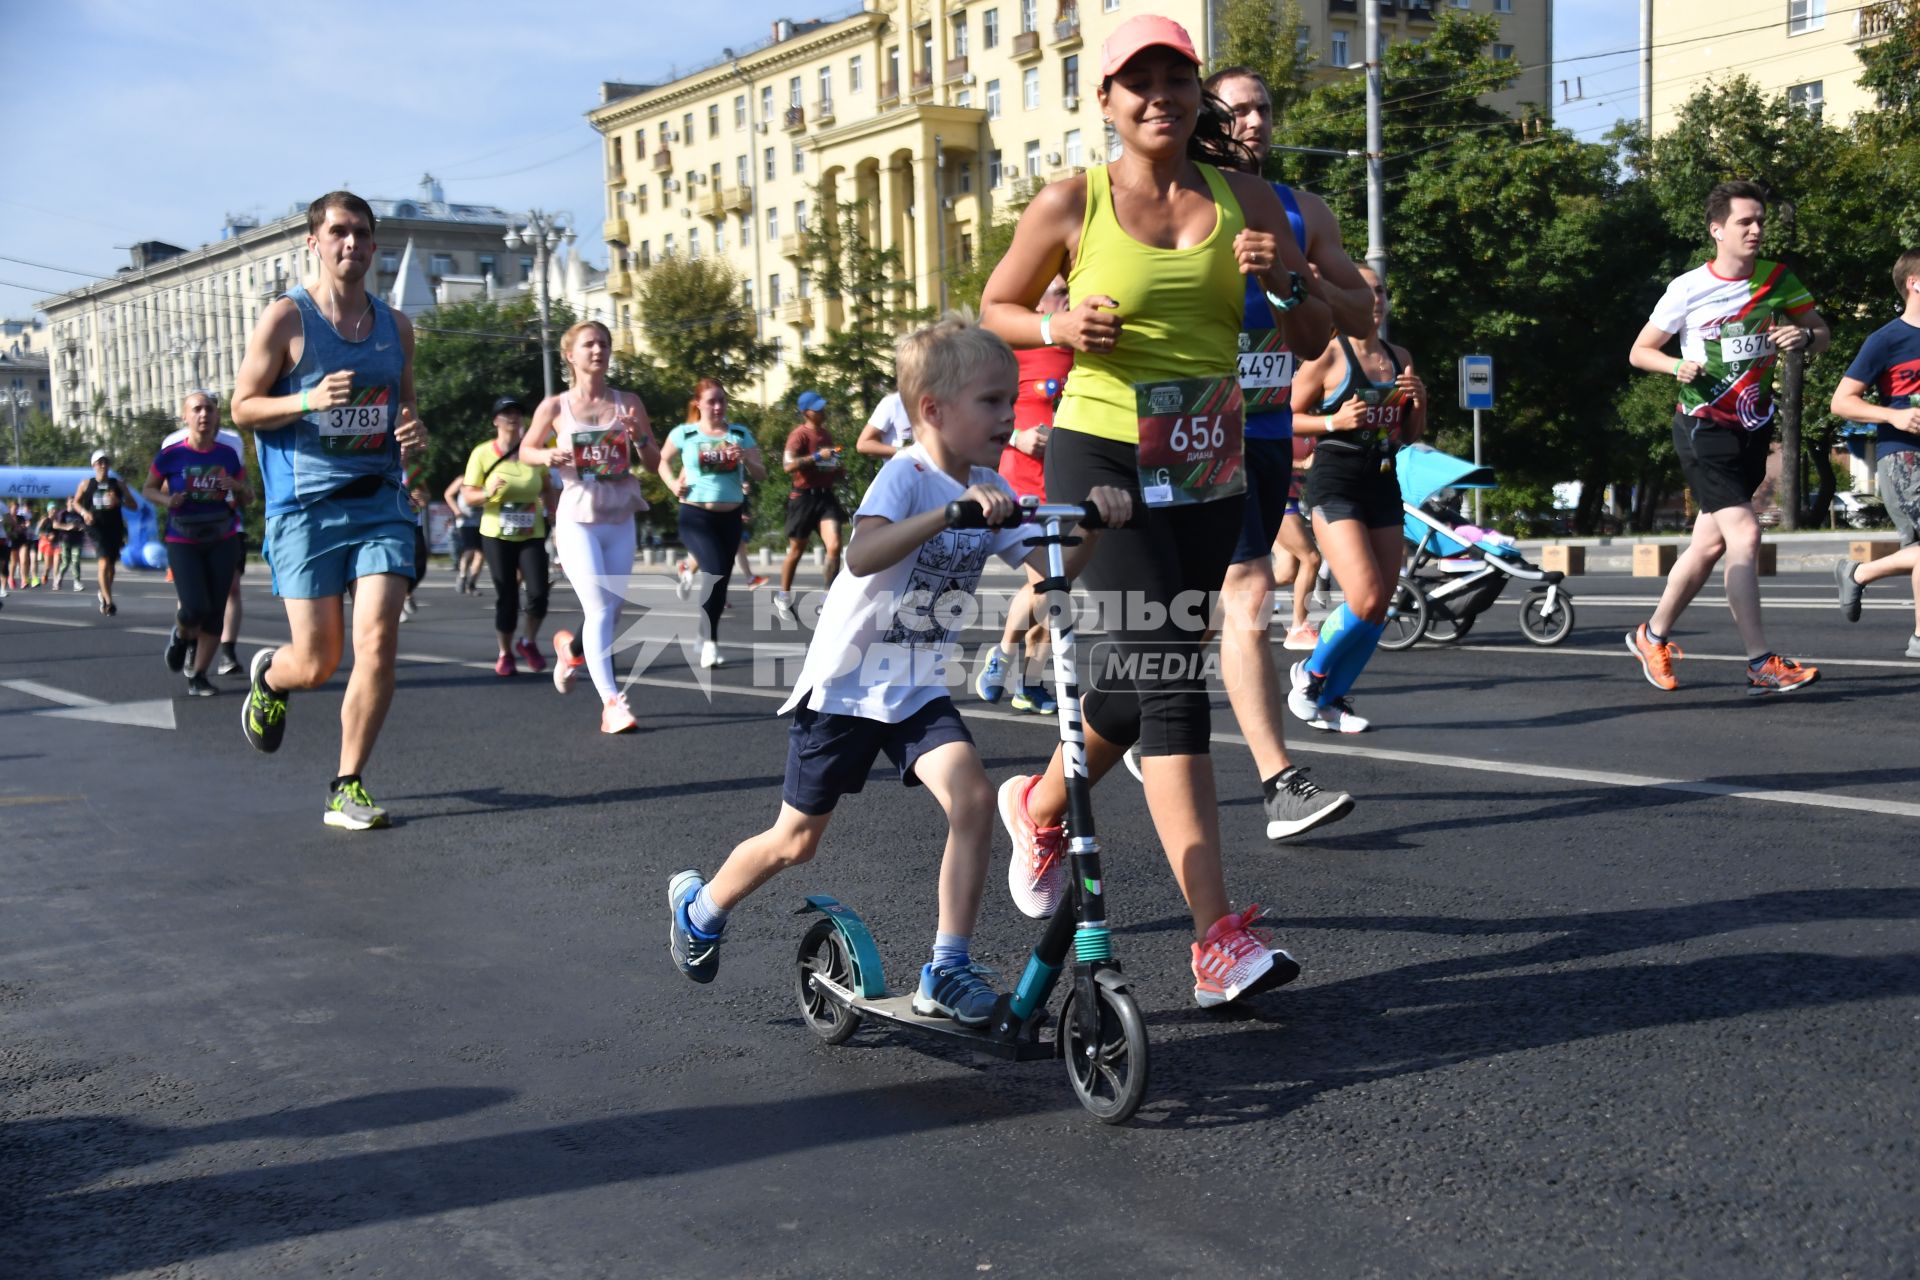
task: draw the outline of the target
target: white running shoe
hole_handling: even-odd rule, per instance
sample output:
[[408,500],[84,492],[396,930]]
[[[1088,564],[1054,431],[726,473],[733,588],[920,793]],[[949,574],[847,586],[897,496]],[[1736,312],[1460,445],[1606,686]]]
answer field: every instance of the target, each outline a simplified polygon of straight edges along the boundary
[[1350,699],[1343,697],[1318,704],[1315,717],[1308,721],[1310,727],[1336,733],[1357,734],[1369,730],[1370,722],[1354,713]]
[[699,657],[699,665],[703,668],[717,668],[725,665],[726,661],[719,651],[715,642],[709,640],[703,642]]
[[795,621],[795,612],[790,593],[776,591],[772,599],[774,612],[779,620],[786,622]]
[[689,562],[683,560],[679,562],[675,589],[677,597],[682,600],[688,599],[693,591],[694,584],[693,569]]
[[1319,712],[1318,704],[1321,681],[1307,673],[1305,659],[1291,664],[1289,671],[1290,687],[1287,698],[1287,705],[1290,712],[1303,721],[1311,725],[1318,718]]
[[999,815],[1014,844],[1008,875],[1010,895],[1019,911],[1032,918],[1049,918],[1059,906],[1066,887],[1064,826],[1037,828],[1026,811],[1027,795],[1038,780],[1038,775],[1018,775],[1003,783],[998,792]]

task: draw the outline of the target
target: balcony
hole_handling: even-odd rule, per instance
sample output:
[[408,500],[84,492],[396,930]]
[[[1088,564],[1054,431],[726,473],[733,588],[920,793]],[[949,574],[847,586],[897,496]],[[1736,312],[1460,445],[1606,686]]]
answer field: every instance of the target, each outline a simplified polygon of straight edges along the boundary
[[898,105],[900,98],[900,86],[897,79],[891,79],[881,82],[879,94],[879,104],[882,109]]
[[631,291],[633,284],[633,273],[623,266],[616,264],[609,267],[605,279],[605,288],[610,296],[624,296]]
[[774,305],[773,310],[777,321],[802,328],[812,328],[813,314],[811,299],[795,297]]
[[1889,34],[1900,11],[1899,3],[1882,3],[1860,8],[1854,15],[1854,30],[1851,43],[1863,43],[1881,39]]
[[1014,36],[1011,47],[1013,56],[1016,62],[1026,63],[1038,61],[1042,56],[1042,51],[1039,31],[1025,31]]
[[1082,43],[1080,23],[1076,10],[1069,10],[1064,13],[1054,25],[1053,44],[1057,50],[1068,51],[1078,48]]
[[783,115],[782,128],[789,132],[798,132],[804,130],[806,121],[804,108],[796,105],[787,107]]
[[795,232],[779,237],[778,250],[781,257],[796,261],[803,261],[808,254],[804,233]]
[[627,220],[623,217],[607,218],[603,223],[602,239],[610,244],[628,244],[629,234]]
[[1431,22],[1435,21],[1433,11],[1433,0],[1406,0],[1403,6],[1410,20]]
[[625,180],[624,164],[616,163],[608,165],[606,177],[607,184],[611,186],[619,186],[624,184]]
[[828,126],[834,123],[835,115],[831,99],[821,99],[816,104],[814,115],[815,125],[821,127]]
[[1069,165],[1051,170],[1045,176],[1045,182],[1050,183],[1063,182],[1075,177],[1083,175],[1086,171],[1084,166],[1076,165]]
[[930,95],[933,87],[933,74],[931,68],[923,68],[912,73],[911,80],[910,94],[914,99],[918,100]]
[[724,187],[716,185],[698,198],[697,205],[699,216],[709,220],[719,221],[725,217],[729,208],[727,191]]
[[1030,202],[1045,184],[1045,180],[1037,175],[1027,176],[1015,176],[1011,183],[1011,199],[1016,203]]
[[654,153],[652,160],[652,168],[655,173],[662,174],[667,174],[671,172],[673,167],[671,149],[663,148]]
[[726,211],[734,213],[750,213],[753,207],[752,188],[742,185],[724,188],[724,195],[722,206]]
[[944,82],[950,84],[960,81],[969,73],[969,59],[965,56],[948,59],[945,64]]

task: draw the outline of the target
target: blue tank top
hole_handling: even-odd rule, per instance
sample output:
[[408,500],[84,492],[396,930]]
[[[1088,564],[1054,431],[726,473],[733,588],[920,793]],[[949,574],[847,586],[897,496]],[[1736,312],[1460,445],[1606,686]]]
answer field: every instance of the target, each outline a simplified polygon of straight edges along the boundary
[[[1243,435],[1249,439],[1290,439],[1292,435],[1292,411],[1290,405],[1282,403],[1260,412],[1247,414]],[[1264,288],[1254,276],[1245,279],[1243,331],[1250,335],[1272,330],[1274,326],[1271,310],[1266,300]],[[1272,187],[1283,203],[1295,238],[1302,252],[1307,250],[1306,228],[1297,200],[1289,187],[1275,182]],[[1287,365],[1291,369],[1291,356]]]
[[354,343],[343,339],[320,311],[305,288],[297,285],[286,294],[299,310],[304,348],[298,364],[274,384],[273,395],[295,395],[315,388],[330,373],[348,369],[354,373],[352,399],[347,406],[313,412],[285,426],[256,432],[267,514],[273,516],[299,510],[353,482],[372,477],[402,489],[401,461],[394,436],[406,359],[391,309],[371,295],[372,323],[368,337]]
[[684,500],[700,503],[726,503],[743,501],[744,461],[728,467],[718,453],[722,448],[730,444],[743,452],[756,446],[750,431],[738,424],[729,424],[726,437],[708,435],[696,422],[677,427],[669,438],[679,450],[679,462],[689,485]]

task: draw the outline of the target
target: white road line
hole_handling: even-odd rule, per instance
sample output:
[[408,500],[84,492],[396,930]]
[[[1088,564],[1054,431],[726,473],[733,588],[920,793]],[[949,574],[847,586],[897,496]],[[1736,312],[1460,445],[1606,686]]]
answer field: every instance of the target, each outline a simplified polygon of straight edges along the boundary
[[0,686],[44,700],[70,707],[98,707],[107,705],[104,701],[85,695],[71,692],[30,680],[0,680]]

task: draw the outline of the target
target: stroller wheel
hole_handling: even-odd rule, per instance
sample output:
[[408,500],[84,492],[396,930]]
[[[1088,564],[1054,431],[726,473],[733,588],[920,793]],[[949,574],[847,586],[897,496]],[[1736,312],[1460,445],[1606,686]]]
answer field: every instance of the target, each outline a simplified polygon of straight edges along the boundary
[[1428,600],[1415,582],[1403,574],[1398,580],[1389,608],[1384,630],[1378,644],[1379,648],[1395,651],[1408,649],[1419,641],[1428,624]]
[[1575,616],[1571,601],[1563,594],[1557,594],[1550,608],[1546,593],[1537,592],[1528,595],[1521,604],[1520,623],[1523,634],[1530,642],[1544,646],[1555,645],[1567,638],[1573,628]]
[[1458,642],[1470,632],[1476,620],[1474,616],[1459,618],[1442,606],[1430,606],[1427,621],[1422,633],[1423,638],[1434,643],[1449,644]]

